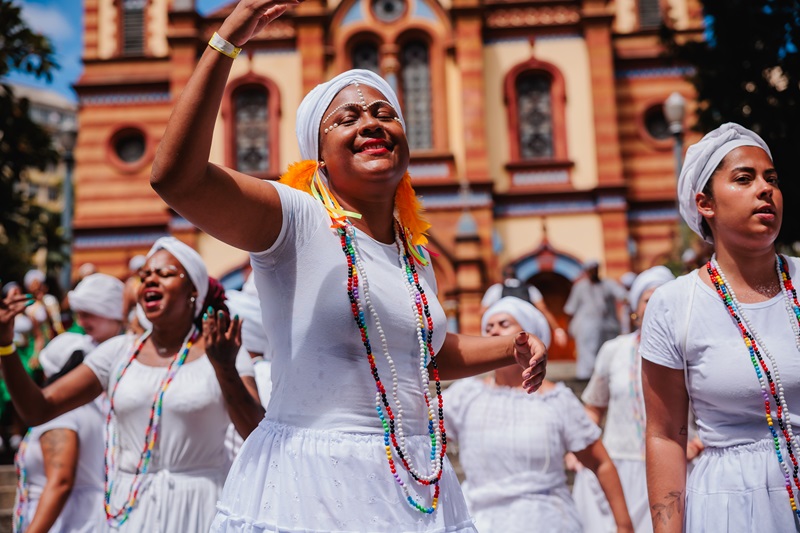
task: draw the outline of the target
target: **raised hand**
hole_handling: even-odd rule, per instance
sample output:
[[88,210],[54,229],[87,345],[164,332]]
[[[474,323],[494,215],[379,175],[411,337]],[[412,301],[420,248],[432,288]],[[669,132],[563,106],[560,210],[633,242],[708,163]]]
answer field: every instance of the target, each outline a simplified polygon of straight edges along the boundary
[[223,23],[218,32],[219,35],[236,46],[241,47],[253,37],[262,31],[264,27],[284,13],[288,7],[299,4],[301,0],[241,0]]
[[237,315],[231,321],[222,310],[215,315],[210,307],[203,317],[203,335],[206,353],[212,364],[216,365],[233,367],[241,345],[241,321]]
[[526,332],[519,332],[514,339],[514,355],[517,361],[524,369],[522,373],[522,386],[529,394],[534,392],[539,389],[545,376],[547,355],[545,346],[537,337]]
[[18,288],[14,287],[9,292],[6,297],[0,300],[0,346],[10,345],[13,341],[14,335],[13,328],[14,322],[14,318],[26,308],[34,303],[33,295],[27,294],[22,294]]

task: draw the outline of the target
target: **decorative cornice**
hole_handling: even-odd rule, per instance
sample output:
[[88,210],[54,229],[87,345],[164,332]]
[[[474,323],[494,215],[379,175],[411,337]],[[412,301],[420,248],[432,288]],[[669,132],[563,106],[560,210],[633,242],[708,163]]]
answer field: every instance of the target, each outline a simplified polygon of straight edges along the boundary
[[487,27],[492,29],[505,28],[513,28],[543,26],[560,26],[580,23],[581,18],[580,11],[575,7],[557,6],[555,7],[543,7],[539,8],[533,7],[522,8],[498,9],[489,14],[486,21]]

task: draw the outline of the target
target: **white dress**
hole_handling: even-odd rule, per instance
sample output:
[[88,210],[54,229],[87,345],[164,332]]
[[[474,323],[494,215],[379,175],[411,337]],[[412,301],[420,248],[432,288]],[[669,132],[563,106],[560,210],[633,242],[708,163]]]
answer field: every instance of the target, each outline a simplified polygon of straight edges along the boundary
[[449,423],[448,435],[459,444],[459,459],[466,477],[464,491],[477,528],[481,532],[524,533],[535,531],[550,531],[562,533],[581,532],[582,528],[576,507],[568,488],[564,465],[564,454],[585,449],[600,438],[600,428],[590,420],[578,398],[562,382],[546,393],[527,394],[523,389],[497,386],[481,378],[470,378],[454,383],[445,392],[445,408]]
[[[741,334],[719,296],[698,277],[697,270],[657,289],[649,302],[643,325],[640,355],[647,360],[674,369],[688,368],[688,389],[700,439],[706,447],[688,477],[686,489],[685,530],[692,532],[767,531],[774,532],[796,531],[798,524],[790,506],[783,475],[765,418],[764,402],[759,383]],[[740,305],[778,364],[792,422],[800,421],[800,358],[783,296],[779,294],[765,302]],[[799,259],[788,258],[791,278],[797,280]],[[788,461],[785,444],[781,438],[782,453]],[[800,491],[794,488],[795,499]]]
[[[32,429],[25,439],[26,445],[22,461],[26,471],[28,491],[28,501],[24,508],[24,523],[22,531],[27,529],[35,515],[39,500],[47,480],[45,473],[42,451],[39,439],[44,434],[52,430],[64,429],[73,431],[77,434],[79,442],[79,453],[72,490],[57,520],[49,530],[53,533],[93,533],[103,528],[105,517],[103,509],[103,438],[104,416],[97,402],[91,402]],[[19,503],[19,490],[16,496],[15,507]],[[17,532],[17,524],[15,519],[13,531]]]
[[[622,486],[628,511],[636,532],[653,532],[647,493],[644,439],[645,421],[643,398],[641,392],[641,362],[638,352],[638,332],[618,336],[605,343],[599,351],[594,372],[582,396],[583,402],[588,405],[607,408],[605,425],[603,433],[603,443],[616,467]],[[586,533],[616,532],[616,525],[607,500],[594,473],[584,467],[576,475],[573,487],[573,496],[577,504]]]
[[[225,485],[212,532],[426,531],[431,532],[474,531],[455,473],[445,460],[439,505],[433,514],[423,514],[412,508],[389,470],[382,428],[375,405],[376,387],[352,313],[346,288],[347,266],[340,242],[323,207],[307,194],[275,183],[282,201],[283,223],[280,235],[270,250],[250,255],[271,353],[272,391],[264,422],[246,440],[235,461]],[[421,391],[415,319],[395,245],[382,244],[358,232],[357,245],[366,267],[372,301],[376,308],[397,370],[407,446],[415,464],[425,473],[430,472],[430,440],[427,433],[427,416]],[[417,267],[435,325],[433,345],[437,351],[444,341],[446,318],[437,300],[433,269]],[[384,383],[392,384],[372,317],[366,314],[378,371]],[[426,505],[430,505],[434,490],[411,482],[400,465],[397,470],[413,496]]]
[[[137,502],[128,519],[119,530],[134,533],[207,532],[214,515],[214,507],[230,465],[230,457],[225,448],[225,439],[230,420],[214,370],[206,355],[181,366],[164,395],[162,417],[153,457],[141,488]],[[135,359],[121,380],[114,397],[119,443],[111,502],[113,510],[121,508],[126,501],[143,446],[151,408],[157,390],[167,371],[166,367],[147,366]],[[104,389],[109,392],[114,388],[119,371],[129,359],[136,338],[125,335],[113,338],[102,344],[87,357],[85,363],[97,376]],[[249,357],[237,356],[236,366],[241,376],[253,376]]]

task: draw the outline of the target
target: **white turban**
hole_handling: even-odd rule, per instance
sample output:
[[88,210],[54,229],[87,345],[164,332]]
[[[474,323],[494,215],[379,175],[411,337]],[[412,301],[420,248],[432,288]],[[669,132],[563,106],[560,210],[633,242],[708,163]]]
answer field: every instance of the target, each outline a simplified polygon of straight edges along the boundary
[[87,276],[77,284],[74,290],[68,293],[69,306],[72,310],[88,313],[113,320],[123,320],[123,301],[124,283],[118,279],[107,274],[97,273]]
[[697,194],[703,191],[710,178],[724,157],[734,149],[744,146],[752,146],[761,148],[772,158],[770,150],[762,138],[757,134],[735,123],[726,123],[705,135],[699,142],[688,148],[678,181],[677,192],[680,214],[690,228],[709,243],[713,243],[713,236],[704,234],[702,223],[703,218],[697,209],[695,199]]
[[645,292],[649,290],[660,286],[676,278],[667,267],[659,265],[646,270],[639,274],[634,281],[629,292],[629,302],[632,310],[636,311],[640,299]]
[[30,290],[32,284],[36,281],[40,283],[45,282],[46,277],[44,273],[39,270],[30,270],[25,274],[23,282],[26,289]]
[[130,271],[135,272],[142,268],[146,261],[145,255],[135,255],[129,260],[128,267]]
[[89,354],[96,346],[93,340],[90,336],[71,332],[66,332],[57,336],[42,349],[39,354],[39,362],[46,377],[50,377],[59,372],[68,361],[75,351],[80,350],[84,351],[84,356]]
[[357,82],[378,89],[395,109],[402,125],[405,130],[405,124],[398,99],[392,87],[380,76],[370,71],[361,69],[354,69],[345,72],[324,83],[317,86],[308,93],[298,108],[296,122],[296,132],[302,160],[319,160],[319,141],[320,125],[324,114],[331,102],[342,89]]
[[195,317],[199,316],[203,309],[206,296],[208,292],[208,273],[205,265],[200,255],[192,248],[184,243],[173,237],[161,237],[153,245],[147,255],[148,260],[155,252],[163,249],[177,259],[186,271],[197,292],[195,303]]
[[512,316],[522,328],[523,330],[536,336],[544,343],[546,347],[550,347],[551,335],[549,325],[545,317],[535,306],[528,302],[519,298],[511,296],[507,296],[502,298],[487,309],[483,315],[481,325],[482,331],[485,334],[487,323],[492,316],[502,313],[506,313]]

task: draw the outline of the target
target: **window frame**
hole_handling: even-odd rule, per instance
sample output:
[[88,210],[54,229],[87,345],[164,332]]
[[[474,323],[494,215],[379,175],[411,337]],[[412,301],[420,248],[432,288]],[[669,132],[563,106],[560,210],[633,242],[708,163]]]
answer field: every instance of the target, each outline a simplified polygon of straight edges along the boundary
[[144,6],[142,9],[142,45],[140,50],[127,52],[125,47],[126,43],[125,38],[126,17],[125,0],[116,0],[117,6],[117,35],[118,55],[124,57],[139,57],[146,56],[148,52],[148,12],[151,6],[151,0],[144,0]]

